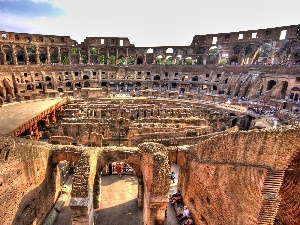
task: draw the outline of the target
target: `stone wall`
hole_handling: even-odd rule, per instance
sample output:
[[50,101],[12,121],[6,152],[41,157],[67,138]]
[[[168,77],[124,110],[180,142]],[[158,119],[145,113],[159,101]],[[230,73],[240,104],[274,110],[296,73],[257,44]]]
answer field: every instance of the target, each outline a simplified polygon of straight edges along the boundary
[[41,224],[51,207],[57,195],[58,190],[56,188],[56,174],[53,167],[49,163],[49,146],[40,142],[31,141],[27,141],[23,139],[8,137],[10,136],[0,136],[0,144],[1,142],[0,150],[1,156],[0,163],[1,167],[0,174],[1,191],[0,195],[1,199],[0,220],[4,224],[32,224],[34,223]]

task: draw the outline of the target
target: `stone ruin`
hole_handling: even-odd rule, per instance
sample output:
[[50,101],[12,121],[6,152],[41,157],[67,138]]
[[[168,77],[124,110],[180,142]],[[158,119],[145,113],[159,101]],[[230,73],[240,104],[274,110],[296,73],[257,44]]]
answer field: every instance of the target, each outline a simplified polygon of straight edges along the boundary
[[[190,46],[136,47],[127,38],[111,37],[87,38],[79,45],[67,36],[24,34],[2,31],[0,43],[0,106],[5,107],[26,101],[29,107],[31,100],[54,98],[68,98],[61,111],[51,112],[51,118],[59,123],[49,131],[49,143],[45,143],[4,134],[0,136],[0,220],[5,224],[53,224],[67,196],[70,200],[72,224],[93,224],[93,211],[100,205],[99,182],[102,168],[114,161],[125,161],[133,167],[138,179],[138,206],[142,208],[144,225],[164,224],[164,211],[168,201],[170,163],[177,163],[180,167],[178,187],[182,190],[184,204],[190,208],[196,225],[205,224],[221,225],[226,224],[294,225],[300,224],[299,181],[299,124],[300,60],[300,25],[222,34],[195,35]],[[64,190],[62,181],[71,166],[75,166],[71,190]],[[49,125],[48,114],[39,124]],[[62,166],[62,162],[67,162],[66,167]]]

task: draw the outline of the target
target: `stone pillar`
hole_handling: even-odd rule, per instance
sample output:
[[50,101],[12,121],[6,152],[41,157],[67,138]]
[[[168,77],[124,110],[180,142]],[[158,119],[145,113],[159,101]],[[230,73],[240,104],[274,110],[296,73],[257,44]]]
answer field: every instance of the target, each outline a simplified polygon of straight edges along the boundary
[[71,54],[71,49],[68,49],[68,53],[69,65],[73,64],[72,63],[71,57],[72,59]]
[[30,64],[29,63],[29,59],[27,50],[26,46],[23,46],[24,56],[24,60],[26,65]]
[[61,64],[61,50],[59,46],[58,49],[58,63]]
[[168,153],[166,149],[163,145],[156,143],[143,143],[138,146],[141,150],[142,154],[141,162],[142,160],[141,166],[143,177],[144,190],[143,205],[143,218],[144,224],[151,225],[163,225],[165,217],[165,210],[169,200],[168,195],[170,184],[169,174],[170,172],[170,168],[168,160]]
[[[4,53],[2,46],[4,45],[0,45],[0,53],[2,56],[2,61],[3,65],[6,65],[7,64],[6,57],[5,51]],[[1,56],[0,58],[1,60]],[[1,61],[0,63],[1,65]]]
[[50,50],[48,45],[46,49],[47,51],[47,64],[51,64]]
[[115,65],[118,65],[118,58],[119,56],[118,49],[116,49],[116,56],[115,61]]
[[93,205],[94,209],[100,208],[101,198],[101,171],[98,171],[96,174],[96,175],[94,183],[94,197],[93,201],[94,199]]
[[109,50],[107,48],[106,55],[106,60],[108,66],[110,64],[109,59]]
[[81,52],[79,48],[78,51],[78,58],[79,64],[82,64],[81,56]]
[[96,168],[90,166],[90,160],[91,160],[90,156],[82,154],[75,165],[74,169],[74,173],[72,179],[73,184],[72,185],[71,197],[70,204],[72,225],[92,225],[94,222],[93,195],[93,192],[92,187],[94,186],[90,184],[89,177],[96,177]]
[[146,63],[146,54],[148,53],[144,53],[143,58],[144,58],[143,61],[144,66]]
[[93,225],[94,223],[94,215],[93,202],[92,193],[90,193],[90,195],[86,198],[71,198],[70,204],[71,214],[72,225]]
[[36,53],[35,51],[36,57],[36,64],[39,65],[40,63],[40,56],[39,47],[40,46],[36,45]]

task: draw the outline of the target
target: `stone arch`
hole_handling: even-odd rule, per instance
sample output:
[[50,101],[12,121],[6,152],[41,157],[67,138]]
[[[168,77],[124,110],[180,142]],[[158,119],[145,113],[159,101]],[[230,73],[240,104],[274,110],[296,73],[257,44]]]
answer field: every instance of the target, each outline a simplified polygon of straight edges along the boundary
[[143,56],[138,56],[137,59],[137,64],[139,65],[143,64]]
[[39,50],[39,55],[40,63],[44,64],[47,63],[47,49],[44,47],[40,47]]
[[233,49],[234,54],[237,54],[238,55],[241,51],[243,47],[244,46],[237,44],[239,45],[234,46]]
[[10,46],[8,45],[3,45],[2,48],[4,54],[2,60],[3,65],[5,60],[6,64],[11,65],[15,62],[13,62],[12,54],[12,50]]
[[158,74],[154,76],[153,80],[160,80],[160,75]]
[[192,79],[192,81],[198,81],[198,76],[193,76]]
[[45,79],[45,81],[51,81],[52,80],[50,76],[46,76]]
[[250,57],[253,52],[255,48],[255,45],[254,44],[251,44],[247,45],[247,46],[245,50],[245,55],[248,57]]
[[182,64],[182,55],[177,55],[175,60],[175,64],[178,65]]
[[83,78],[83,80],[86,80],[90,79],[88,75],[84,75]]
[[[130,164],[135,171],[139,181],[138,186],[143,186],[137,190],[139,190],[138,199],[138,206],[143,208],[146,212],[143,215],[143,221],[150,224],[164,224],[165,208],[168,202],[168,194],[170,182],[169,178],[170,168],[168,158],[168,151],[163,145],[155,143],[141,143],[138,147],[126,148],[113,147],[114,149],[107,147],[98,152],[96,168],[90,168],[92,179],[89,179],[90,186],[93,187],[93,202],[95,203],[94,208],[98,207],[99,201],[99,191],[100,186],[98,182],[101,170],[103,168],[110,163],[115,162],[122,161]],[[159,203],[153,201],[153,197],[160,199]],[[83,193],[87,193],[86,189]],[[154,211],[153,206],[156,206]]]
[[66,65],[69,64],[70,61],[69,56],[69,49],[67,48],[61,48],[60,53],[61,51],[61,60],[62,64]]
[[133,65],[137,62],[135,62],[136,58],[136,50],[131,48],[128,50],[128,63],[129,65]]
[[274,80],[269,80],[267,86],[267,91],[272,89],[276,84],[276,81]]
[[14,49],[16,57],[17,63],[18,65],[22,65],[26,64],[26,58],[24,50],[21,46],[17,45]]
[[202,56],[199,56],[196,58],[197,62],[198,65],[203,65],[204,64],[203,57]]
[[72,162],[76,164],[78,163],[80,156],[81,158],[82,151],[79,150],[75,148],[75,147],[71,149],[68,147],[64,147],[62,148],[57,150],[55,149],[50,156],[50,162],[54,165],[58,164],[60,161],[64,161],[64,160]]
[[159,90],[160,84],[158,82],[154,82],[153,84],[153,88],[151,89],[155,90]]
[[238,62],[238,55],[233,55],[231,56],[229,61],[230,65],[235,64],[239,63]]
[[196,49],[196,54],[205,54],[206,52],[206,48],[202,47],[200,47]]
[[52,47],[49,49],[50,57],[50,63],[57,63],[59,62],[58,49],[56,47]]

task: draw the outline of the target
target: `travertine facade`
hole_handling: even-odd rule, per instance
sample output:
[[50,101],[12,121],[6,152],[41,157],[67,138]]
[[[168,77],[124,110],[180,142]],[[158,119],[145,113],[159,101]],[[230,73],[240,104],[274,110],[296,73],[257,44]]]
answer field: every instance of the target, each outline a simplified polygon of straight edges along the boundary
[[299,124],[300,62],[300,24],[283,27],[223,34],[195,35],[190,46],[135,47],[128,38],[112,37],[88,37],[80,44],[66,36],[41,35],[1,32],[0,50],[0,114],[4,117],[1,109],[25,101],[30,111],[30,100],[63,97],[63,101],[43,112],[38,116],[19,127],[19,132],[8,133],[16,136],[29,134],[38,140],[41,134],[40,128],[51,127],[46,131],[49,144],[5,135],[0,135],[0,221],[4,224],[42,224],[45,219],[52,225],[59,210],[52,206],[61,194],[62,179],[74,165],[70,205],[73,224],[93,224],[93,209],[100,205],[99,180],[103,168],[111,162],[125,161],[133,167],[139,181],[137,203],[143,210],[144,225],[164,224],[164,212],[168,199],[170,163],[174,162],[180,165],[179,186],[183,194],[183,201],[190,209],[196,225],[204,224],[223,225],[281,224],[292,225],[300,224],[299,197]]

